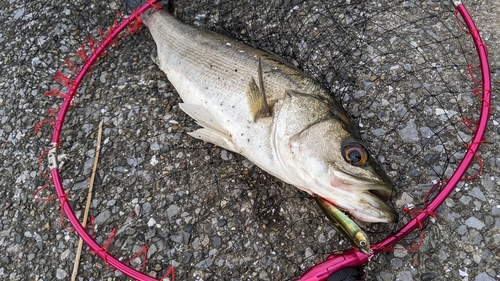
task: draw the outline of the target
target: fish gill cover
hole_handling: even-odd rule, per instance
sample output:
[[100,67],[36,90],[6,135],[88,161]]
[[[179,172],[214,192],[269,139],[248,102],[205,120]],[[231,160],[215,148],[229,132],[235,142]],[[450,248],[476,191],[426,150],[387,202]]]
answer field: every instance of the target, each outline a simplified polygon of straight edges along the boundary
[[[176,277],[181,280],[290,280],[299,277],[306,269],[324,260],[330,253],[351,247],[332,227],[309,195],[272,177],[241,156],[193,138],[186,134],[198,128],[197,124],[179,109],[180,99],[166,77],[149,58],[156,48],[146,29],[117,42],[118,48],[110,50],[92,68],[92,74],[87,76],[74,99],[74,107],[67,114],[58,149],[59,166],[62,182],[75,209],[83,211],[96,150],[97,126],[103,120],[103,139],[91,208],[97,243],[108,245],[105,249],[115,256],[127,259],[148,245],[146,273],[159,279],[170,266],[176,267]],[[382,240],[413,217],[402,209],[422,209],[434,185],[449,178],[460,162],[473,135],[481,101],[474,93],[478,61],[470,36],[459,26],[452,2],[410,1],[217,1],[170,1],[169,10],[182,21],[235,38],[249,45],[276,53],[325,85],[350,114],[373,153],[396,187],[398,194],[390,200],[401,216],[397,224],[360,223],[373,241]],[[50,35],[61,39],[61,52],[49,52],[50,62],[55,69],[65,56],[81,66],[81,42],[89,49],[87,35],[99,38],[98,29],[111,24],[118,5],[82,3],[80,8],[67,3],[67,12],[84,11],[89,15],[88,25],[82,26],[72,22],[54,20],[55,29]],[[441,224],[456,227],[454,206],[460,203],[445,204],[437,213],[442,217],[424,228],[430,236],[416,251],[381,254],[374,257],[365,272],[367,281],[395,266],[399,272],[411,271],[400,259],[411,255],[411,268],[417,268],[416,278],[432,272],[458,279],[458,271],[448,271],[440,264],[426,262],[422,256],[439,243]],[[414,248],[422,242],[420,232],[416,231],[400,243],[397,248]],[[81,276],[115,276],[114,272],[87,266]],[[468,170],[467,177],[475,177],[482,169],[482,162],[478,161]],[[49,140],[51,127],[41,127],[41,141]],[[82,264],[95,264],[91,254],[83,254]],[[455,190],[462,191],[471,189],[467,182],[460,182]],[[45,80],[42,89],[59,88]],[[142,262],[134,258],[131,264],[140,270]],[[64,77],[74,76],[69,69],[63,69]],[[54,99],[54,107],[59,107],[60,100]],[[450,238],[460,242],[460,234]],[[51,195],[44,189],[39,195]]]

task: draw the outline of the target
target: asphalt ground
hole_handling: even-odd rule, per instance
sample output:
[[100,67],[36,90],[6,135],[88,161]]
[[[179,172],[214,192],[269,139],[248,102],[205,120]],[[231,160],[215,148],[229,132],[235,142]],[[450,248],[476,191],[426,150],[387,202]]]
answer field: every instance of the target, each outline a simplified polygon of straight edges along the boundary
[[[63,183],[78,217],[82,217],[96,148],[97,124],[102,120],[104,124],[102,147],[90,215],[95,217],[96,240],[104,245],[113,229],[118,230],[107,251],[123,260],[130,259],[144,244],[148,246],[146,274],[159,278],[173,265],[178,280],[290,280],[299,277],[309,267],[325,259],[329,253],[350,248],[320,212],[308,195],[268,175],[243,157],[189,137],[186,133],[199,127],[177,107],[180,100],[164,75],[150,59],[156,47],[145,28],[137,33],[119,41],[117,47],[108,50],[84,81],[63,127],[62,144],[58,152]],[[475,52],[467,36],[457,26],[450,5],[428,1],[384,3],[380,2],[283,1],[263,4],[259,1],[173,1],[171,9],[183,21],[231,36],[257,47],[268,49],[287,59],[326,85],[352,115],[377,158],[397,187],[399,193],[391,200],[397,209],[413,205],[421,208],[423,199],[433,182],[446,179],[457,165],[472,134],[460,121],[477,119],[479,101],[472,93],[473,83],[467,73],[467,63],[475,63]],[[38,169],[38,158],[49,146],[53,128],[45,124],[37,134],[33,129],[38,122],[52,118],[46,110],[59,107],[63,100],[43,96],[47,90],[64,88],[53,79],[57,69],[73,78],[63,59],[70,58],[81,66],[77,51],[83,43],[88,49],[87,35],[99,38],[99,30],[111,26],[122,3],[77,0],[72,2],[6,1],[0,11],[0,72],[0,142],[1,161],[0,280],[69,280],[79,238],[60,223],[60,206],[56,201],[38,202],[33,199],[34,192],[47,182]],[[496,17],[500,9],[497,1],[465,2],[488,48],[494,89],[491,106],[493,114],[480,151],[483,169],[478,179],[460,183],[438,212],[439,217],[425,224],[425,241],[416,251],[399,250],[374,257],[362,270],[366,280],[500,280],[500,149],[498,145],[500,132],[496,88],[500,83],[499,70],[500,23]],[[84,246],[78,280],[129,280],[123,274],[112,270]],[[401,213],[401,221],[394,225],[361,223],[373,241],[381,240],[410,218]],[[409,248],[420,240],[417,232],[402,241],[399,246]],[[482,166],[476,161],[468,173],[474,175]],[[50,185],[40,196],[49,197],[55,195]],[[134,268],[140,268],[140,260],[131,261]]]

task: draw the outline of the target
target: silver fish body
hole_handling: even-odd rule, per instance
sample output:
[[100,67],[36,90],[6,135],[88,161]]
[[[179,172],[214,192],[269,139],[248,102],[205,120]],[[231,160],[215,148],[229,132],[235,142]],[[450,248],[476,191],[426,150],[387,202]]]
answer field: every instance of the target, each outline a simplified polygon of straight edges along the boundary
[[144,14],[142,18],[157,45],[158,63],[183,100],[179,107],[204,127],[189,135],[241,154],[272,175],[313,195],[321,197],[360,220],[374,222],[393,222],[397,216],[394,210],[385,202],[390,198],[393,187],[376,163],[370,156],[342,107],[335,102],[325,88],[301,71],[275,55],[246,45],[211,31],[201,30],[180,22],[164,10],[154,10]]

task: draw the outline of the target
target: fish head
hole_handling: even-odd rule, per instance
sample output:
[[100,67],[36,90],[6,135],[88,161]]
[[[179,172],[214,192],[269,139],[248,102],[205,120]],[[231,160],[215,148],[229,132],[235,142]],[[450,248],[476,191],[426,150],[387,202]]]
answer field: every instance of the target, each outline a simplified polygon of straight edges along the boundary
[[360,220],[370,222],[394,222],[397,218],[397,214],[387,202],[393,194],[393,185],[368,150],[366,145],[351,125],[349,119],[342,108],[328,100],[312,95],[288,91],[280,105],[274,121],[274,131],[273,136],[277,157],[282,165],[285,177],[296,186],[316,196],[321,197]]

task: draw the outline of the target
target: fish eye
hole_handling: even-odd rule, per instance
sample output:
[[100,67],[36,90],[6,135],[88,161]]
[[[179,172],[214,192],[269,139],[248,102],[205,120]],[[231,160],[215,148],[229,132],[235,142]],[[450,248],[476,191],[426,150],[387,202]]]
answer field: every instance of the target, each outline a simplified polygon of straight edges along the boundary
[[364,240],[360,241],[359,240],[359,244],[361,247],[365,247],[366,245],[366,241],[362,241]]
[[348,143],[343,149],[343,156],[345,160],[349,163],[353,165],[360,166],[366,164],[368,160],[368,153],[367,151],[361,144],[357,143]]

